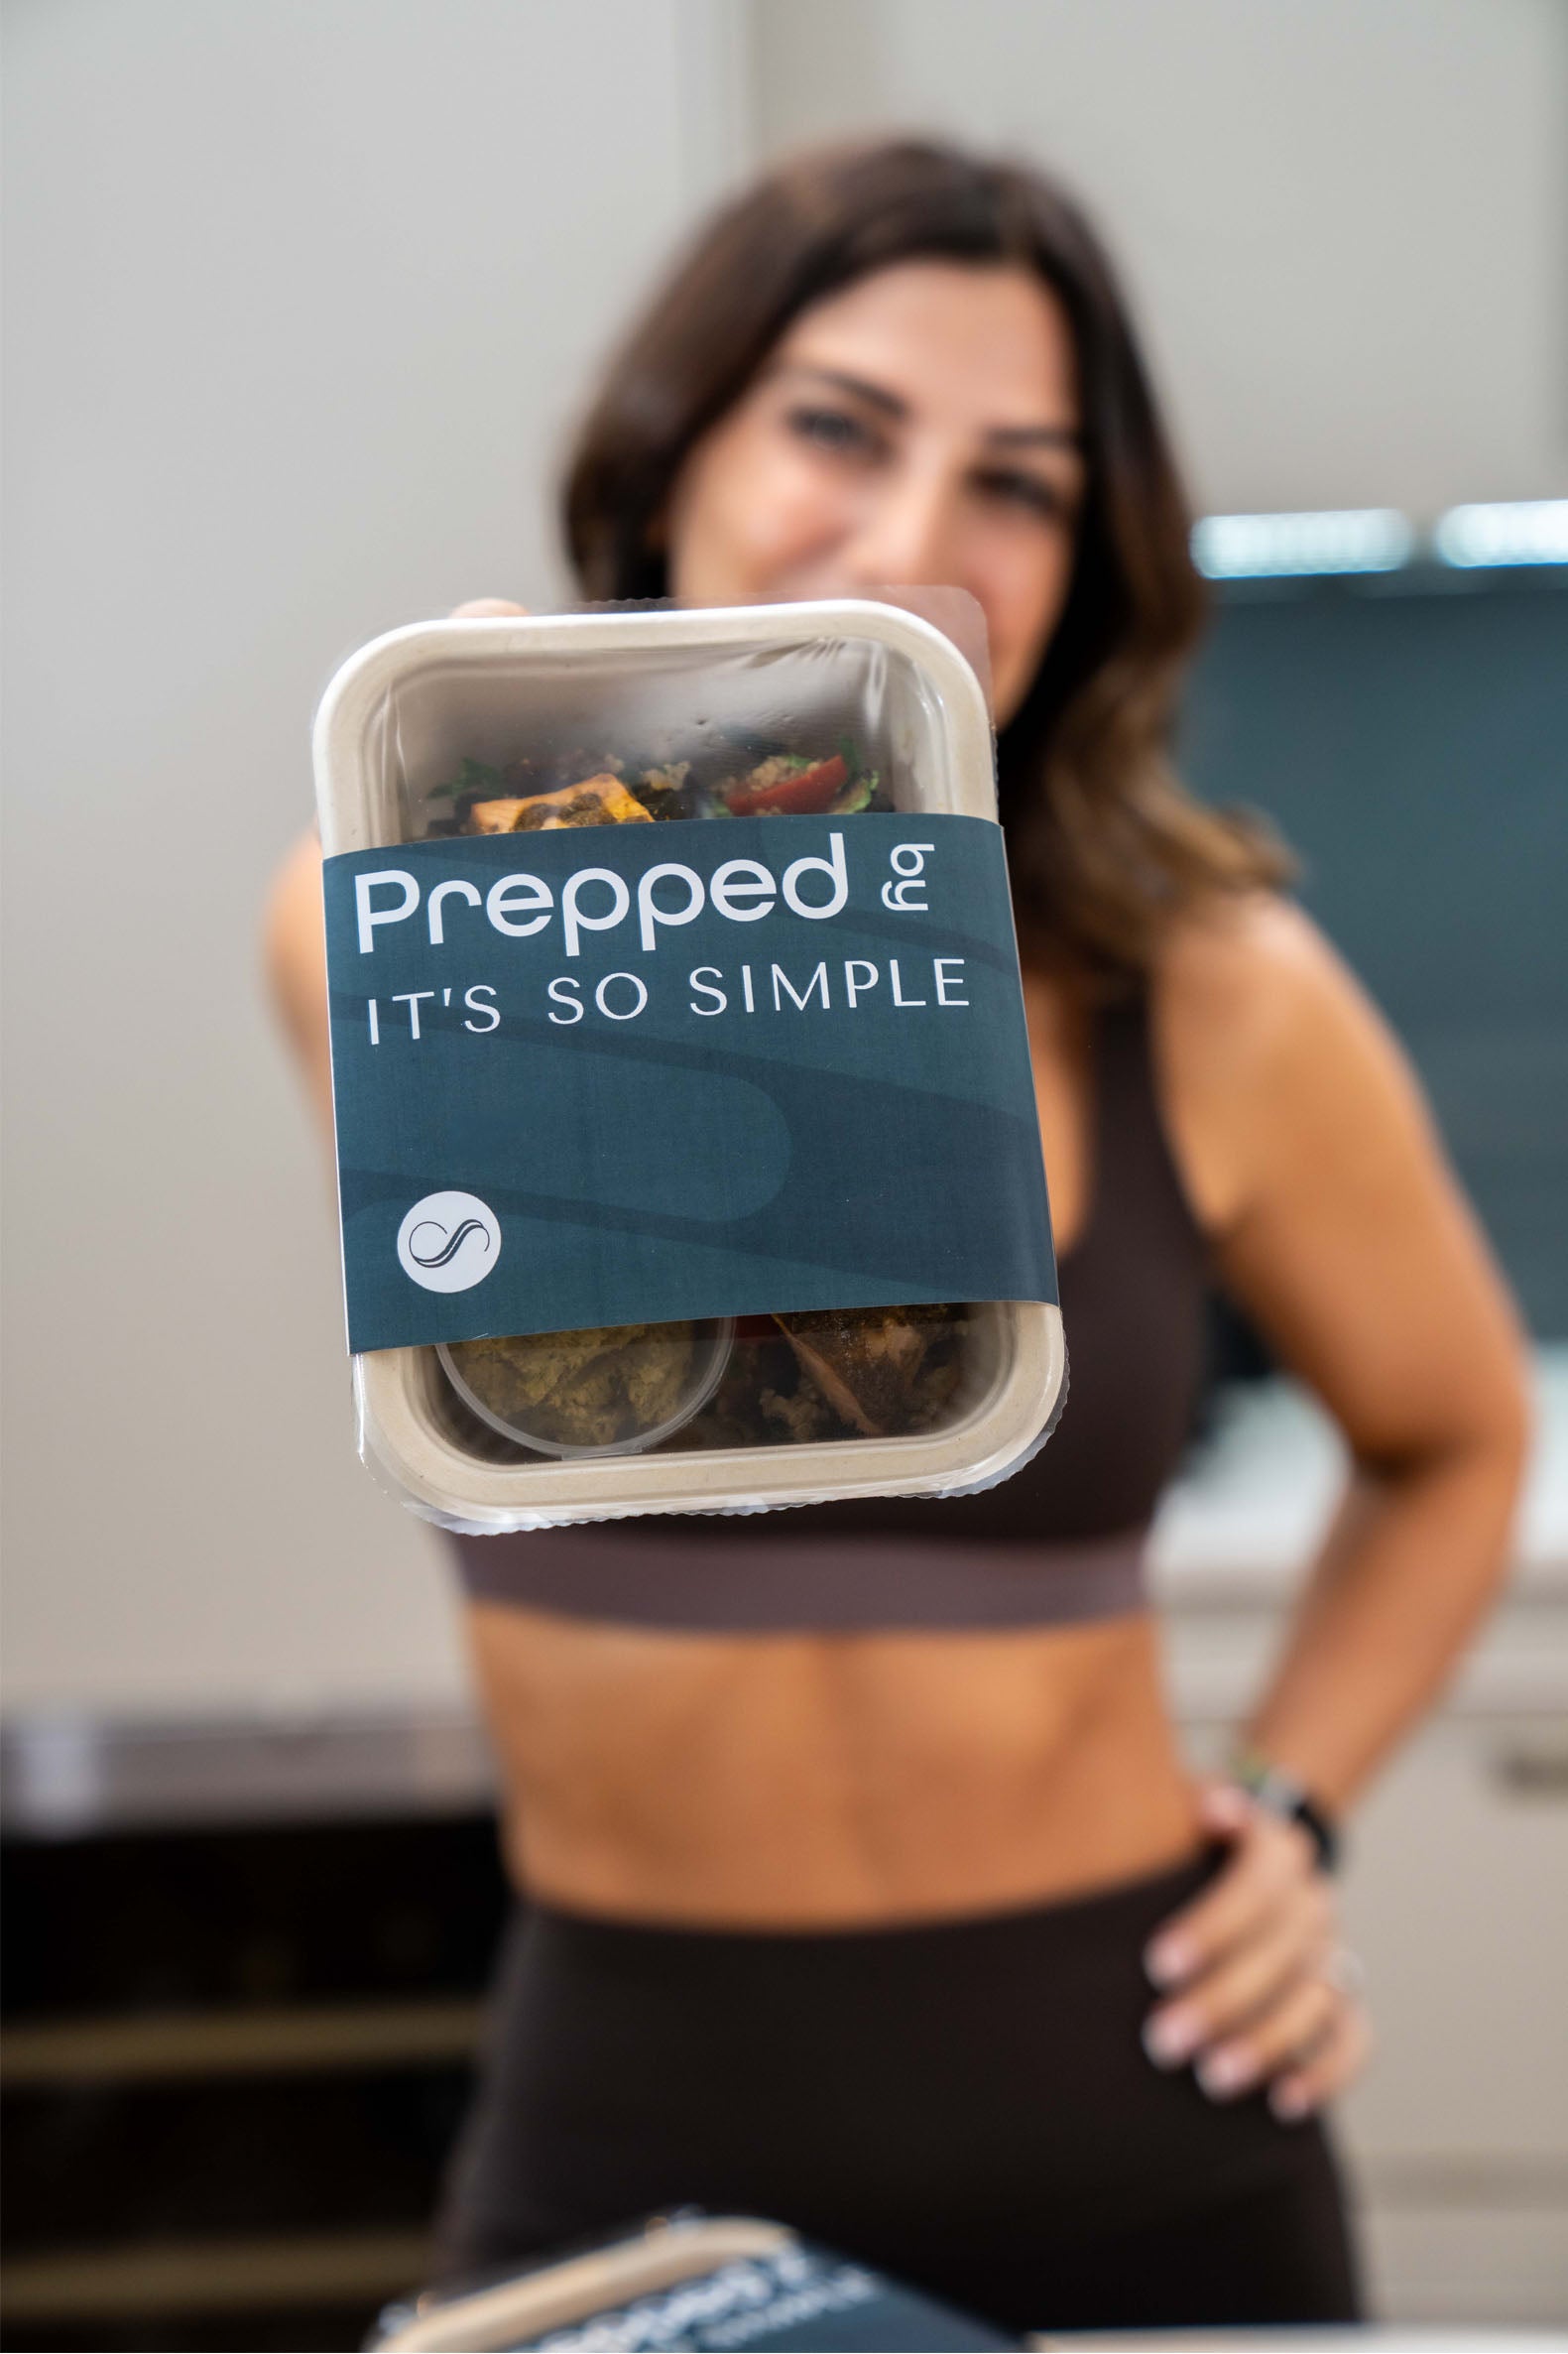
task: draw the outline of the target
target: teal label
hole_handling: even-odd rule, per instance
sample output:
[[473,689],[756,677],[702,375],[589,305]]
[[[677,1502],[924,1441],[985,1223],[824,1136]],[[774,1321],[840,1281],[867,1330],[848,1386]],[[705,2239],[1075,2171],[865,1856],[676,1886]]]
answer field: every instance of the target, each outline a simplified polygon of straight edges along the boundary
[[324,864],[333,1068],[349,1347],[356,1352],[418,1343],[728,1314],[974,1300],[1056,1299],[1040,1144],[1000,828],[977,817],[860,813],[848,819],[777,815],[452,837],[333,857]]

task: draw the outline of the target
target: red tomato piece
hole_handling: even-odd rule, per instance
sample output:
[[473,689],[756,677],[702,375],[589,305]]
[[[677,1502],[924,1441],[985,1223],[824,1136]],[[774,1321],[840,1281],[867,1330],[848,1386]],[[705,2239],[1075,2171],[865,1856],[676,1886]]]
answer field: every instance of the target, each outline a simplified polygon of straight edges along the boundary
[[835,755],[800,772],[754,791],[741,786],[726,795],[726,805],[733,815],[769,813],[821,813],[848,780],[844,757]]

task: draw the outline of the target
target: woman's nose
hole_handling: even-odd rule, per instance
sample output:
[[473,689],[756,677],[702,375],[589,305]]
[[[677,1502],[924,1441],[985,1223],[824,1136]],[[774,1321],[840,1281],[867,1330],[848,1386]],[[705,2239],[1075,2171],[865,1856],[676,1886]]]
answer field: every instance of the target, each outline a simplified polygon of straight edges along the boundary
[[958,500],[953,486],[940,475],[909,470],[880,484],[860,520],[847,556],[857,586],[949,583],[956,581]]

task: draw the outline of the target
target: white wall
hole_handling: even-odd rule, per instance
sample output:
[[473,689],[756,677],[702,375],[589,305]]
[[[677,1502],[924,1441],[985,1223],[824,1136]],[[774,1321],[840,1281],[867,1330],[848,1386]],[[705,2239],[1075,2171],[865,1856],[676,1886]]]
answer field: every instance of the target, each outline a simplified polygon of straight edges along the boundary
[[260,997],[254,937],[266,873],[309,809],[307,720],[335,660],[377,629],[488,590],[545,599],[559,586],[542,489],[560,427],[597,353],[676,232],[755,152],[849,121],[913,119],[1055,156],[1099,204],[1132,265],[1209,503],[1236,506],[1392,499],[1414,507],[1563,487],[1568,378],[1560,193],[1563,13],[1545,0],[12,0],[5,15],[8,920],[6,1699],[141,1711],[447,1695],[461,1680],[436,1542],[384,1501],[353,1459],[327,1186]]
[[1092,203],[1127,266],[1190,462],[1199,504],[1222,511],[1388,503],[1427,517],[1460,500],[1549,495],[1568,489],[1568,18],[1560,0],[758,0],[756,128],[765,150],[871,122],[934,127],[1053,162]]
[[311,810],[307,725],[335,661],[376,630],[485,591],[544,600],[559,586],[541,488],[560,425],[596,352],[731,153],[723,28],[694,0],[26,0],[7,9],[8,840],[6,1694],[11,1701],[155,1709],[453,1690],[459,1673],[435,1540],[379,1496],[354,1458],[327,1185],[260,997],[255,933],[265,876]]

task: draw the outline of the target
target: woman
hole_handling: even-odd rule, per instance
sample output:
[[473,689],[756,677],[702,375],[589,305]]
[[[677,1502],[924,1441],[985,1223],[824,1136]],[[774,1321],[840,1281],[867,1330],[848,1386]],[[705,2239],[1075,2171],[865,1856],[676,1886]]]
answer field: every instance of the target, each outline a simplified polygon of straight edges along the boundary
[[[1500,1575],[1524,1444],[1520,1336],[1397,1047],[1318,931],[1279,892],[1288,866],[1261,828],[1200,810],[1169,778],[1161,752],[1200,607],[1178,482],[1112,273],[1077,208],[1037,174],[899,141],[800,160],[761,183],[705,231],[628,341],[582,433],[567,487],[567,533],[586,593],[718,603],[955,582],[977,597],[989,627],[1004,800],[1074,1388],[1059,1431],[1033,1465],[987,1496],[459,1542],[475,1673],[504,1772],[509,1853],[531,1910],[505,1960],[490,2077],[455,2174],[444,2238],[453,2268],[499,2263],[675,2201],[769,2213],[1018,2327],[1352,2318],[1357,2300],[1334,2168],[1315,2112],[1355,2074],[1367,2030],[1338,1952],[1320,1836],[1441,1685]],[[1312,1801],[1295,1811],[1190,1777],[1166,1716],[1138,1556],[1192,1418],[1209,1278],[1228,1289],[1338,1421],[1356,1470],[1246,1744]],[[327,1084],[317,847],[302,843],[276,889],[270,949],[281,1000],[324,1104]]]

